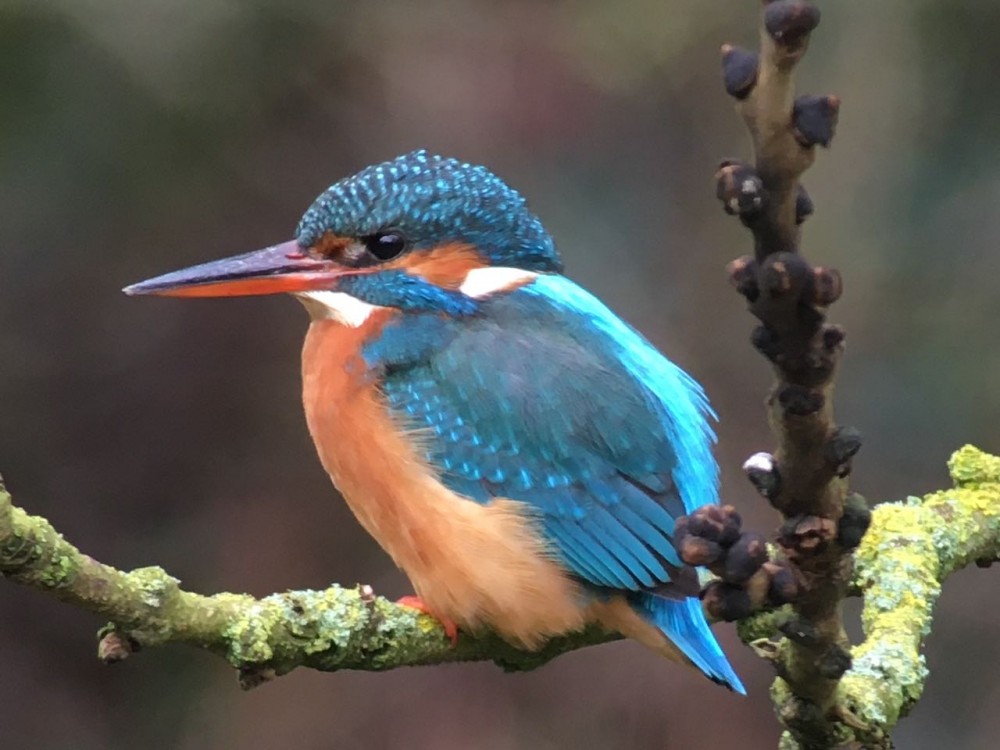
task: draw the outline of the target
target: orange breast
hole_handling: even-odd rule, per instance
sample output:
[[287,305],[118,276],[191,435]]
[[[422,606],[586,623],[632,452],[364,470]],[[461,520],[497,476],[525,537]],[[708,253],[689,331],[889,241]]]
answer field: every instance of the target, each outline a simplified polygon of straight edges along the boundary
[[359,352],[364,341],[384,325],[391,311],[377,311],[359,328],[349,328],[329,319],[312,322],[303,350],[303,392],[307,421],[322,463],[358,519],[409,577],[416,591],[432,612],[470,630],[486,624],[511,641],[532,648],[548,637],[582,627],[587,617],[587,602],[578,587],[548,555],[544,543],[522,504],[503,499],[484,506],[456,495],[439,481],[439,473],[425,462],[414,446],[420,436],[407,433],[405,425],[395,423],[375,383],[366,376]]

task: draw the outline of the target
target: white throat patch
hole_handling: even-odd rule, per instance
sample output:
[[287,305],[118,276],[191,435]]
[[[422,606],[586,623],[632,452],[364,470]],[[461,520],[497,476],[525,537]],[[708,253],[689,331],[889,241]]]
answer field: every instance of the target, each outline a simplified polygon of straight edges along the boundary
[[294,295],[305,307],[313,320],[333,320],[350,327],[357,328],[362,326],[374,311],[383,308],[365,302],[345,293],[323,290],[296,293]]
[[478,299],[489,296],[494,293],[508,290],[529,283],[537,277],[537,273],[513,267],[483,267],[469,271],[459,289],[466,296]]

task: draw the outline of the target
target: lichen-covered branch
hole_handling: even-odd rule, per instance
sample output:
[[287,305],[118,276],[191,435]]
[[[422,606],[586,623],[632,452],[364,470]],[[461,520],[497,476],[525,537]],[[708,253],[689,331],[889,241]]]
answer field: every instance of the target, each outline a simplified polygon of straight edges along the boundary
[[881,505],[874,510],[872,526],[856,553],[855,583],[865,600],[861,619],[866,640],[852,649],[853,665],[839,685],[836,706],[841,716],[858,720],[840,724],[840,733],[869,747],[889,747],[888,734],[900,717],[905,716],[920,697],[928,673],[919,648],[931,629],[932,611],[946,576],[973,563],[986,567],[1000,557],[1000,459],[968,446],[953,454],[948,466],[956,487],[901,502]]
[[[239,670],[240,684],[247,689],[300,666],[326,671],[349,669],[380,671],[399,667],[463,661],[492,661],[509,670],[533,669],[568,651],[613,640],[617,637],[594,629],[553,640],[536,654],[517,650],[491,634],[463,634],[454,648],[436,620],[377,596],[366,586],[275,594],[259,600],[247,595],[224,593],[206,596],[182,590],[177,580],[156,566],[123,572],[94,560],[63,539],[46,519],[30,516],[12,504],[10,495],[0,486],[0,573],[7,579],[45,592],[113,621],[100,633],[99,657],[110,663],[124,658],[138,648],[177,643],[197,646],[221,655]],[[864,642],[852,649],[853,665],[840,682],[831,710],[837,721],[828,722],[827,747],[853,739],[868,747],[887,747],[888,733],[919,698],[928,673],[919,649],[930,630],[932,610],[945,577],[972,562],[985,567],[1000,557],[1000,459],[967,446],[953,456],[949,464],[956,488],[877,507],[870,530],[858,550],[853,587],[864,596]],[[739,635],[765,658],[779,666],[790,639],[773,640],[797,618],[781,609],[742,620]],[[796,714],[796,697],[780,679],[772,691],[779,713]]]
[[47,592],[66,602],[113,621],[102,632],[98,655],[107,662],[119,661],[138,648],[181,642],[219,653],[240,671],[241,686],[248,687],[301,666],[327,671],[350,669],[377,671],[406,666],[489,660],[508,670],[532,669],[567,651],[618,638],[594,628],[553,640],[537,653],[521,652],[490,633],[477,636],[464,633],[454,647],[435,619],[375,595],[367,585],[347,589],[336,585],[321,591],[290,591],[257,600],[249,595],[225,593],[206,596],[183,590],[176,579],[157,566],[124,572],[94,560],[65,540],[46,519],[33,516],[13,505],[9,494],[0,484],[0,574],[8,580]]
[[[931,630],[932,611],[947,575],[973,563],[985,568],[1000,557],[1000,459],[967,445],[953,455],[948,465],[956,487],[900,502],[882,504],[874,510],[871,526],[857,551],[851,592],[863,596],[863,642],[851,648],[852,667],[841,677],[825,722],[826,734],[812,734],[809,747],[836,747],[891,748],[890,732],[921,696],[928,673],[920,648]],[[790,607],[741,620],[738,626],[740,637],[782,674],[791,638],[807,639],[813,635],[806,629],[790,634],[803,623]],[[781,750],[793,750],[802,746],[794,734],[794,723],[806,708],[780,676],[772,688],[772,697],[780,719],[793,724],[782,740]]]

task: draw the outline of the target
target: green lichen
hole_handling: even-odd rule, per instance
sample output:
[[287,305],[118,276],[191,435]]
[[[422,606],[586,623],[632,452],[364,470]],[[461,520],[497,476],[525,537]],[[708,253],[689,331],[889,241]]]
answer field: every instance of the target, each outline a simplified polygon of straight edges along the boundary
[[866,640],[852,650],[853,666],[840,682],[838,701],[851,714],[859,718],[869,729],[855,728],[857,739],[879,747],[888,733],[919,699],[929,674],[921,650],[924,638],[930,633],[933,608],[940,594],[942,581],[952,571],[986,555],[994,558],[1000,548],[1000,460],[968,445],[954,454],[948,464],[957,487],[897,503],[882,504],[874,510],[872,525],[855,554],[855,582],[865,598],[862,619]]
[[177,590],[180,581],[172,577],[157,565],[133,570],[126,575],[129,583],[139,595],[141,602],[149,608],[156,609],[163,607],[166,597]]
[[775,637],[778,633],[777,623],[791,614],[791,608],[787,605],[773,611],[756,613],[736,623],[738,635],[743,642],[748,644],[758,641]]
[[337,587],[332,587],[322,591],[306,590],[271,596],[263,601],[272,603],[282,611],[288,633],[296,642],[296,647],[308,654],[317,654],[348,647],[353,635],[363,626],[356,593]]
[[381,598],[363,597],[358,590],[333,586],[324,590],[304,590],[272,595],[242,608],[229,620],[224,636],[227,645],[225,652],[230,662],[241,669],[265,667],[281,674],[301,665],[327,670],[347,668],[384,669],[411,663],[442,661],[462,658],[464,648],[453,649],[436,620],[411,609],[393,604]]
[[48,588],[61,588],[71,584],[78,570],[77,560],[73,556],[62,554],[55,554],[50,559],[47,564],[39,573],[39,580],[42,585]]
[[[995,559],[997,551],[994,543],[1000,533],[1000,484],[978,482],[959,489],[948,490],[929,494],[925,500],[925,508],[939,517],[928,523],[933,533],[943,576],[978,559]],[[940,522],[947,515],[947,522]]]
[[841,687],[843,694],[850,700],[856,714],[862,717],[866,722],[886,726],[894,725],[900,716],[919,698],[928,674],[924,658],[919,652],[919,638],[911,634],[883,632],[878,640],[870,638],[853,650],[854,661],[850,673],[845,677]]
[[954,453],[948,461],[949,472],[957,487],[968,487],[983,484],[1000,484],[1000,458],[984,452],[971,445],[966,445]]
[[273,649],[270,643],[271,636],[276,626],[280,621],[280,610],[273,606],[268,606],[262,602],[255,604],[244,611],[230,623],[223,635],[229,647],[227,658],[235,667],[247,667],[251,665],[261,665],[270,662],[273,656]]

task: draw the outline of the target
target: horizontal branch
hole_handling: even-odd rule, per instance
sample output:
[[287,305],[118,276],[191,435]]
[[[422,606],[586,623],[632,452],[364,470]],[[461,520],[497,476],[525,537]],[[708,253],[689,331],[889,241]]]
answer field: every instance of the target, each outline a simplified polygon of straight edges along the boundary
[[[593,628],[552,640],[536,654],[516,649],[492,634],[463,634],[454,648],[436,619],[377,596],[366,586],[285,592],[261,598],[229,593],[206,596],[183,590],[176,579],[157,566],[124,572],[96,561],[65,541],[46,519],[31,516],[12,504],[10,495],[0,486],[0,573],[7,579],[39,590],[113,621],[103,632],[98,654],[109,663],[127,657],[134,649],[181,642],[219,654],[240,671],[241,686],[248,688],[300,666],[326,671],[349,669],[380,671],[398,667],[469,661],[491,661],[511,671],[533,669],[568,651],[615,640],[617,636]],[[876,507],[871,526],[856,554],[855,591],[864,596],[864,642],[853,649],[853,665],[841,681],[835,706],[837,730],[875,746],[919,697],[928,674],[919,648],[930,629],[932,609],[946,575],[973,562],[984,566],[1000,557],[1000,459],[968,446],[957,452],[948,463],[957,488]],[[797,636],[786,611],[754,615],[739,624],[740,637],[776,664],[778,652]],[[774,691],[779,710],[794,718],[797,701],[780,679]],[[787,639],[771,641],[779,631]]]
[[533,669],[568,651],[619,638],[596,628],[554,639],[536,653],[516,649],[492,634],[473,635],[464,633],[454,647],[436,619],[376,595],[365,585],[349,588],[335,586],[319,591],[290,591],[258,599],[244,594],[220,593],[208,597],[182,589],[177,580],[157,566],[124,572],[94,560],[65,540],[46,519],[30,515],[12,504],[11,496],[0,483],[0,574],[7,579],[51,594],[61,600],[113,621],[103,632],[98,655],[108,662],[118,661],[139,648],[179,643],[200,647],[221,655],[240,671],[242,686],[249,687],[302,666],[324,671],[348,669],[379,671],[398,667],[468,661],[492,661],[510,671]]

